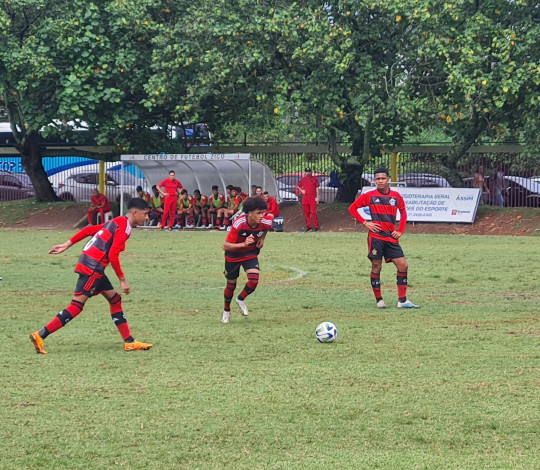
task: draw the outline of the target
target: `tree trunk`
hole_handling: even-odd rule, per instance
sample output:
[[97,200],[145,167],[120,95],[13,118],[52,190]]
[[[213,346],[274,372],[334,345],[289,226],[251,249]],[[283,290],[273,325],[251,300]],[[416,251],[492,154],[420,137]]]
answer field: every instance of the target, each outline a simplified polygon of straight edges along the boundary
[[53,189],[42,164],[41,149],[39,142],[39,134],[36,132],[30,132],[25,138],[22,144],[14,145],[21,154],[23,167],[30,179],[34,188],[35,196],[37,202],[56,202],[61,200],[56,194]]
[[356,199],[358,191],[363,187],[362,175],[365,164],[365,159],[363,155],[363,140],[355,139],[353,143],[352,154],[350,158],[346,162],[342,162],[340,166],[340,180],[343,186],[339,188],[336,197],[338,201],[351,203]]

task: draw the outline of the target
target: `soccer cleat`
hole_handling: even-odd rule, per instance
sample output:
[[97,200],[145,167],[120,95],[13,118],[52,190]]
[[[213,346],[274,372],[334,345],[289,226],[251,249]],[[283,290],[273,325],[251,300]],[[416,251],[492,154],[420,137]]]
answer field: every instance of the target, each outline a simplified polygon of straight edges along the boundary
[[221,323],[229,323],[230,321],[230,311],[226,311],[224,310],[221,320]]
[[397,308],[420,308],[419,306],[415,304],[408,300],[404,301],[406,302],[399,302],[398,300]]
[[306,232],[313,232],[313,229],[311,227],[307,227]]
[[385,305],[384,299],[383,301],[382,299],[377,302],[377,308],[382,309],[386,308],[386,303]]
[[44,350],[44,344],[43,340],[39,335],[38,331],[35,331],[37,332],[33,332],[30,336],[30,339],[34,345],[37,354],[46,354],[48,353]]
[[240,308],[243,316],[247,316],[249,312],[248,309],[248,308],[244,300],[241,300],[237,298],[235,300],[238,305]]
[[151,349],[153,345],[152,344],[136,341],[129,343],[124,343],[124,350],[127,351],[146,350]]
[[209,229],[213,229],[214,228],[213,224],[209,223],[211,224],[208,224],[205,228]]
[[318,232],[321,230],[319,228],[315,228],[314,231],[314,232]]

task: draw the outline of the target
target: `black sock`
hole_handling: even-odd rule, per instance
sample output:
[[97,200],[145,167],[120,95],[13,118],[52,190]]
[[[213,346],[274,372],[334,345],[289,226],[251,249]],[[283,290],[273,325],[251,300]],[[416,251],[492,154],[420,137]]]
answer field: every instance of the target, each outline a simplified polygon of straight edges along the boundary
[[41,338],[44,339],[50,334],[46,327],[43,327],[38,333]]
[[134,338],[131,336],[130,336],[123,341],[126,343],[132,343],[134,342]]

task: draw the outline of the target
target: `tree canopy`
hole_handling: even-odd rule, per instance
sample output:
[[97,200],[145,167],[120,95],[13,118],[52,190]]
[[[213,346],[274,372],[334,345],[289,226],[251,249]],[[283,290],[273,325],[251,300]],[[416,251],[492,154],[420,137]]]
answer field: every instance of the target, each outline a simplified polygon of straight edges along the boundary
[[[440,126],[455,145],[446,162],[450,166],[475,143],[484,138],[501,141],[520,140],[532,148],[538,141],[538,112],[540,104],[540,9],[535,2],[522,0],[340,0],[331,3],[311,0],[295,1],[216,0],[212,2],[167,2],[159,0],[72,1],[24,0],[0,3],[0,92],[17,136],[24,165],[33,180],[39,172],[39,153],[34,145],[40,133],[69,132],[69,123],[86,124],[99,143],[113,142],[119,150],[159,151],[167,148],[156,129],[178,122],[207,122],[217,139],[228,139],[232,130],[243,128],[262,139],[291,135],[310,141],[328,142],[350,195],[355,194],[362,168],[369,155],[377,155],[432,125]],[[339,140],[352,144],[352,156],[340,156],[335,150]],[[38,191],[38,198],[47,199],[52,194]]]

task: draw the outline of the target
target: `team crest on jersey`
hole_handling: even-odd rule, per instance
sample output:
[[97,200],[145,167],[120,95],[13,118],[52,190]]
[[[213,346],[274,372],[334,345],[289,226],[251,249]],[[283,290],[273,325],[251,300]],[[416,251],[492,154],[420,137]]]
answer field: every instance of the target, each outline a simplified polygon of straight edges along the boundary
[[264,231],[259,231],[256,235],[257,237],[261,237],[264,233]]
[[395,198],[392,198],[389,200],[389,204],[393,206],[396,205],[396,200]]
[[372,255],[376,256],[378,252],[376,251],[378,250],[374,249],[372,251]]

